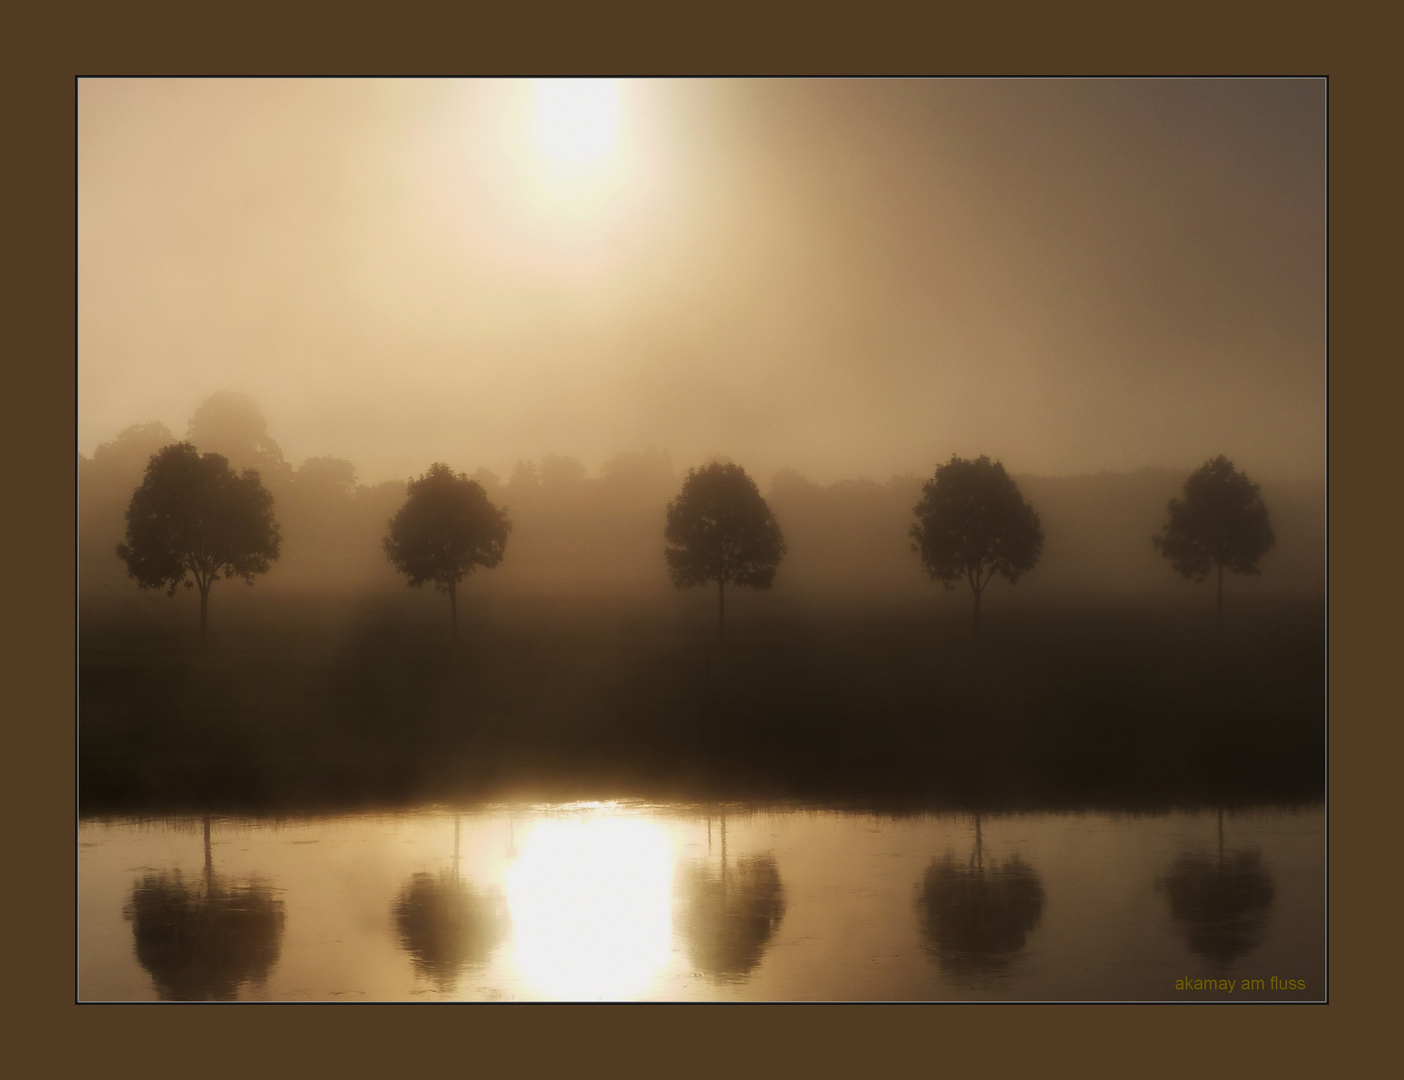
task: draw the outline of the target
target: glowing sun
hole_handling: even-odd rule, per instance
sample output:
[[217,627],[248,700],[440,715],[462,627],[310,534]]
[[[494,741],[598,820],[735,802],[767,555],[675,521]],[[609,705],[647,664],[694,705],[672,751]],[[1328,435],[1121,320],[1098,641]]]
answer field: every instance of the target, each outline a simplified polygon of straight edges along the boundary
[[547,160],[558,166],[576,169],[600,163],[612,154],[619,140],[620,116],[619,86],[616,80],[580,79],[539,80],[536,85],[535,134],[538,149]]

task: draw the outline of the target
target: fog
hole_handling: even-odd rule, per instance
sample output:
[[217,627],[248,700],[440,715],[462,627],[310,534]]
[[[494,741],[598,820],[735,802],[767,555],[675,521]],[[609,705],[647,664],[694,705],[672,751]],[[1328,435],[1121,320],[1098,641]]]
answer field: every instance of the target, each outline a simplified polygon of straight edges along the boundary
[[[362,483],[356,463],[327,455],[290,462],[256,402],[241,395],[219,391],[174,431],[158,422],[131,425],[79,461],[79,590],[85,605],[132,602],[137,591],[115,549],[125,532],[124,514],[152,454],[180,437],[226,457],[237,469],[254,468],[271,493],[283,543],[281,555],[259,582],[258,592],[403,593],[406,580],[388,563],[382,544],[390,519],[406,500],[405,480]],[[580,459],[559,454],[518,461],[505,476],[481,467],[471,474],[513,524],[501,566],[477,570],[464,584],[467,596],[588,598],[657,604],[673,592],[663,557],[665,510],[681,489],[684,473],[665,450],[615,452],[593,476]],[[770,600],[746,603],[760,611],[786,601],[920,605],[939,610],[963,609],[970,601],[964,585],[951,597],[929,579],[911,545],[910,532],[925,476],[899,473],[881,483],[859,478],[821,484],[793,469],[759,483],[787,544]],[[1177,576],[1150,540],[1165,525],[1167,501],[1180,494],[1190,469],[1147,469],[1056,477],[1015,473],[1020,490],[1039,516],[1047,540],[1038,565],[1015,586],[999,585],[998,604],[1099,602],[1114,599],[1202,604],[1209,588]],[[1268,479],[1261,485],[1276,540],[1256,575],[1231,575],[1233,595],[1322,598],[1325,585],[1325,494],[1320,480]],[[221,607],[243,591],[233,582],[218,589]],[[424,597],[418,607],[437,613],[443,601]],[[157,593],[143,601],[148,608],[168,605]]]
[[[1167,471],[1150,502],[1160,508],[1191,469],[1220,452],[1263,483],[1307,485],[1310,507],[1324,477],[1325,93],[1324,80],[1046,81],[624,81],[592,162],[545,131],[531,83],[442,81],[81,80],[78,97],[78,450],[89,459],[133,424],[155,423],[182,438],[198,405],[220,390],[256,401],[289,469],[323,456],[347,461],[365,488],[421,474],[433,460],[510,482],[519,461],[572,458],[590,483],[622,452],[668,463],[649,499],[712,455],[742,463],[767,493],[787,469],[817,486],[926,477],[953,454],[999,458],[1017,478]],[[514,536],[518,555],[532,543],[523,521]],[[918,573],[899,530],[893,546]],[[528,515],[528,500],[506,496],[508,508]]]

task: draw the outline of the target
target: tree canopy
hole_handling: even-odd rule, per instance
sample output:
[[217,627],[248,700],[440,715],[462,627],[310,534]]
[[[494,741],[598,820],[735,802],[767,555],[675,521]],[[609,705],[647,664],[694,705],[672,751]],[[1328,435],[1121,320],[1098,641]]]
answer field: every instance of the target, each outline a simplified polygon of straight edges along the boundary
[[501,561],[512,526],[504,511],[491,504],[482,486],[461,473],[455,474],[448,465],[435,462],[422,477],[408,481],[406,502],[391,520],[383,545],[390,562],[407,577],[411,588],[428,583],[449,596],[453,634],[457,637],[456,590],[459,582],[478,567],[493,568]]
[[187,441],[165,447],[150,458],[142,484],[133,493],[126,515],[126,539],[115,550],[141,588],[166,588],[172,596],[180,586],[199,588],[201,639],[205,640],[209,588],[216,578],[241,578],[251,585],[255,574],[266,573],[280,553],[281,536],[273,511],[273,497],[262,484],[258,473],[247,469],[236,475],[222,455],[200,452]]
[[1276,540],[1258,486],[1221,454],[1197,469],[1186,481],[1182,497],[1171,499],[1167,506],[1167,521],[1162,531],[1151,539],[1156,549],[1168,558],[1175,571],[1190,580],[1201,581],[1212,571],[1218,572],[1217,611],[1221,616],[1223,569],[1250,575],[1259,573],[1259,562]]
[[930,576],[949,590],[961,579],[969,583],[975,598],[974,625],[978,632],[981,595],[996,573],[1013,584],[1036,565],[1042,553],[1044,536],[1037,512],[1027,503],[1001,463],[982,456],[972,461],[953,456],[948,463],[937,467],[934,477],[923,485],[923,495],[914,510],[918,522],[910,528],[914,548]]
[[719,629],[724,625],[724,588],[729,583],[763,590],[770,587],[787,548],[775,518],[755,484],[741,466],[716,461],[700,469],[689,470],[678,498],[668,505],[665,532],[665,557],[673,583],[679,589],[717,581]]
[[289,474],[290,468],[278,443],[269,436],[266,421],[258,405],[250,397],[230,391],[220,391],[211,395],[197,407],[187,426],[186,440],[221,454],[236,468],[250,467],[257,470],[264,481],[275,486]]

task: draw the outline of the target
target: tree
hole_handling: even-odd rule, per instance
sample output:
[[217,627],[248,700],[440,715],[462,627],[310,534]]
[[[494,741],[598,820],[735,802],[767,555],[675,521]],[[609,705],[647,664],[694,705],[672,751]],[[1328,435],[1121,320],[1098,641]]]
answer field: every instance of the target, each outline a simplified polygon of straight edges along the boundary
[[290,468],[278,443],[268,435],[266,421],[257,404],[247,396],[229,391],[220,391],[212,395],[198,406],[188,424],[186,438],[194,444],[224,455],[235,468],[255,468],[265,483],[271,483],[276,488],[290,476]]
[[984,589],[997,573],[1013,584],[1039,562],[1044,538],[1037,512],[1028,504],[1000,462],[992,462],[984,455],[972,461],[953,456],[948,463],[937,467],[934,477],[924,484],[922,497],[914,509],[918,521],[911,529],[912,549],[917,552],[930,576],[949,590],[962,578],[968,582],[974,595],[973,632],[978,634],[981,600]]
[[1217,574],[1216,621],[1222,623],[1223,569],[1250,575],[1259,573],[1258,561],[1273,545],[1275,538],[1258,487],[1221,454],[1195,471],[1184,484],[1183,497],[1171,499],[1167,506],[1168,520],[1162,531],[1151,539],[1156,549],[1169,559],[1174,570],[1192,581],[1201,581],[1214,569]]
[[512,525],[505,514],[490,502],[482,486],[461,473],[455,474],[448,465],[435,462],[421,478],[409,480],[406,501],[389,523],[389,531],[382,544],[391,563],[408,577],[411,588],[430,582],[449,597],[453,638],[457,640],[456,590],[459,582],[479,566],[492,568],[500,563]]
[[164,423],[153,422],[129,426],[111,440],[97,446],[90,457],[79,454],[77,485],[80,592],[91,595],[109,589],[118,590],[127,587],[125,568],[111,559],[113,548],[123,539],[125,532],[124,515],[134,489],[139,486],[151,456],[178,439]]
[[728,583],[759,589],[769,588],[787,548],[773,515],[754,482],[739,465],[715,462],[699,470],[689,470],[678,498],[668,505],[665,532],[665,557],[674,586],[680,589],[716,580],[718,588],[718,634],[724,633],[724,589]]
[[126,515],[126,540],[115,549],[142,588],[166,588],[172,596],[181,585],[198,588],[200,596],[200,631],[202,644],[206,643],[208,594],[216,578],[241,578],[251,586],[255,574],[266,573],[280,554],[281,536],[273,511],[273,497],[262,484],[258,472],[247,469],[236,475],[221,454],[202,454],[188,441],[169,445],[151,457],[142,483],[133,494]]

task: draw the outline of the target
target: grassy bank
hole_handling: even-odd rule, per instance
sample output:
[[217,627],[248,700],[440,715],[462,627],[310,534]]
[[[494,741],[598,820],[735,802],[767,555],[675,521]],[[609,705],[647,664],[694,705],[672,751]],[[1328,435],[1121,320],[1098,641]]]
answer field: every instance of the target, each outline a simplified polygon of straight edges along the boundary
[[723,645],[717,642],[707,605],[501,599],[466,607],[461,641],[453,645],[436,598],[414,595],[332,602],[308,597],[225,605],[208,649],[200,650],[191,626],[158,607],[84,612],[80,625],[79,710],[80,801],[82,812],[333,807],[447,798],[614,797],[891,799],[966,806],[1190,804],[1316,798],[1324,786],[1324,620],[1320,602],[1261,601],[1237,611],[1221,633],[1203,611],[1106,604],[1080,609],[1029,608],[996,619],[972,642],[963,606],[739,604]]

